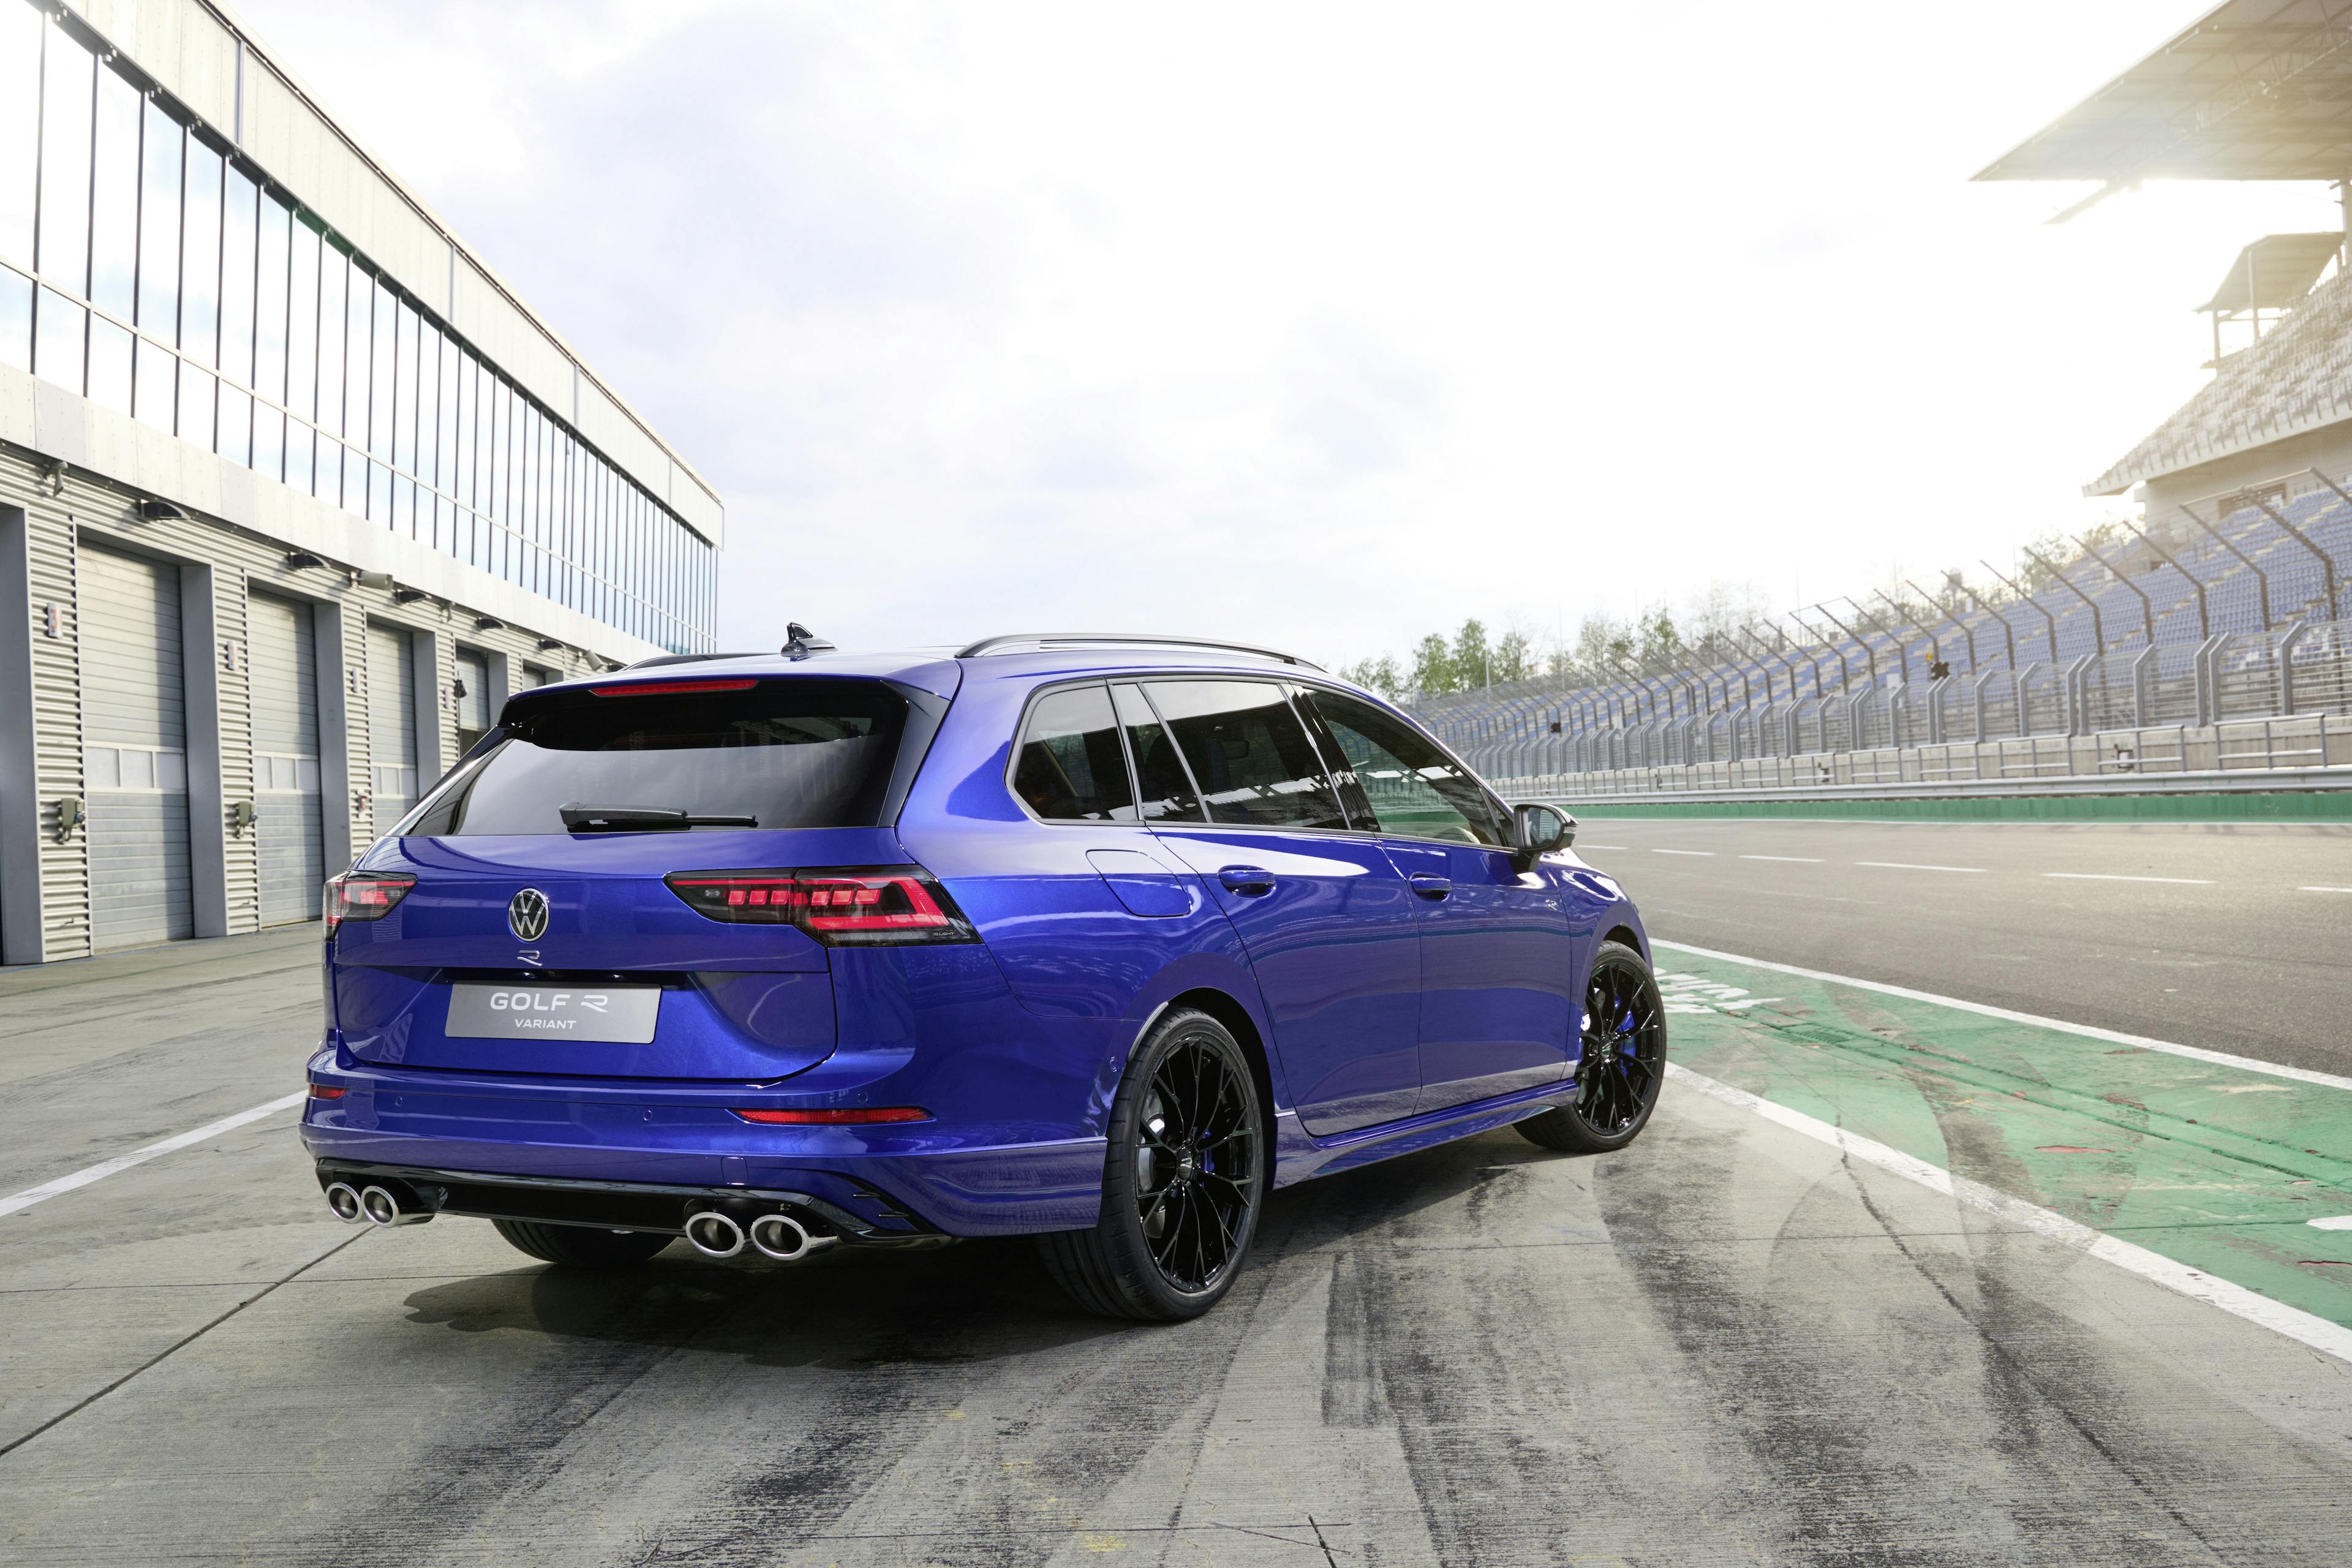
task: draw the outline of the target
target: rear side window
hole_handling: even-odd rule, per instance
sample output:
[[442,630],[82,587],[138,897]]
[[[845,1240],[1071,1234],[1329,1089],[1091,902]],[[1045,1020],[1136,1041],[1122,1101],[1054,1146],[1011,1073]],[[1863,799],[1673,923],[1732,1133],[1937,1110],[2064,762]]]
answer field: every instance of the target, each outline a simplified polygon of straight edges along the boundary
[[1013,777],[1014,789],[1036,816],[1049,821],[1134,821],[1136,813],[1118,724],[1105,687],[1089,686],[1053,691],[1035,703],[1023,735]]
[[664,694],[637,696],[616,685],[608,697],[585,689],[523,709],[502,740],[439,790],[404,829],[411,836],[555,835],[570,832],[562,809],[589,807],[682,814],[681,831],[706,816],[765,829],[877,826],[908,720],[907,700],[878,680],[835,678],[779,678],[741,682],[672,683]]
[[1349,825],[1303,726],[1279,687],[1268,683],[1234,680],[1176,680],[1150,683],[1150,696],[1176,739],[1214,821],[1274,826],[1344,829]]
[[1484,790],[1417,730],[1368,703],[1339,693],[1317,689],[1301,692],[1336,743],[1381,830],[1399,836],[1500,847],[1507,842]]
[[1173,742],[1148,703],[1139,686],[1118,683],[1113,687],[1114,700],[1134,761],[1141,800],[1140,814],[1145,821],[1204,821],[1203,812]]

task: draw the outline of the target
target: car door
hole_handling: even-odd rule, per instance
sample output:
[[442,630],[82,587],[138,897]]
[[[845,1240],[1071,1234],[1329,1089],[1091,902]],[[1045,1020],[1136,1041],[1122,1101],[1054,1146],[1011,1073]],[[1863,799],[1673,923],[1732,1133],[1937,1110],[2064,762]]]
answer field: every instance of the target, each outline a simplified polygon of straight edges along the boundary
[[1333,765],[1350,812],[1368,810],[1379,826],[1382,847],[1409,883],[1421,928],[1423,980],[1418,1016],[1419,1092],[1415,1110],[1431,1110],[1554,1081],[1568,1073],[1576,1057],[1575,932],[1561,869],[1539,861],[1523,872],[1515,865],[1503,813],[1476,780],[1412,725],[1365,700],[1322,688],[1300,688],[1300,701],[1338,758]]
[[1418,916],[1402,875],[1372,834],[1352,830],[1305,727],[1280,683],[1236,678],[1158,679],[1114,691],[1131,721],[1129,732],[1147,802],[1183,788],[1189,811],[1163,811],[1151,824],[1156,836],[1201,877],[1242,936],[1274,1033],[1272,1044],[1304,1127],[1323,1136],[1411,1114],[1420,1090],[1417,997],[1421,982]]

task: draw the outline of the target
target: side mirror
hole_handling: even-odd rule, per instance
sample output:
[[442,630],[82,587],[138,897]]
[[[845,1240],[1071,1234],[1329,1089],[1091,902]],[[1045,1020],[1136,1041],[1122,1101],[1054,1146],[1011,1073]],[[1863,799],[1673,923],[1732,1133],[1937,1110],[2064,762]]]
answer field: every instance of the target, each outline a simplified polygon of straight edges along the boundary
[[1572,816],[1556,807],[1537,802],[1517,805],[1514,814],[1517,856],[1525,865],[1544,854],[1568,848],[1573,844],[1578,824]]

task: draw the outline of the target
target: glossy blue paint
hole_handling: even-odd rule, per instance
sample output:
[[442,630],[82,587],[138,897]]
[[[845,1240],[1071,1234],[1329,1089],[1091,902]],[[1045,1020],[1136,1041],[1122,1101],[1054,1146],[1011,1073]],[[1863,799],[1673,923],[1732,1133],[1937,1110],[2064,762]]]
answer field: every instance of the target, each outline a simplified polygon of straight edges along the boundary
[[[1202,651],[1076,649],[950,661],[929,656],[719,660],[599,679],[596,684],[696,676],[873,675],[951,700],[891,826],[383,840],[359,867],[414,874],[416,887],[384,920],[344,924],[327,942],[328,1036],[310,1077],[347,1093],[307,1107],[302,1135],[316,1156],[451,1171],[810,1192],[887,1228],[917,1226],[961,1235],[1005,1235],[1091,1225],[1099,1207],[1108,1113],[1133,1044],[1170,1004],[1205,1001],[1233,1018],[1263,1056],[1275,1118],[1276,1184],[1402,1152],[1532,1115],[1572,1093],[1578,1001],[1600,932],[1642,927],[1622,890],[1566,853],[1517,869],[1505,851],[1348,832],[1136,822],[1039,822],[1005,784],[1024,706],[1041,687],[1084,677],[1190,671],[1297,682],[1297,670]],[[689,910],[661,880],[674,871],[907,865],[927,868],[979,933],[976,943],[826,947],[790,926],[721,924]],[[553,973],[662,985],[657,1037],[648,1046],[453,1038],[444,1032],[453,982]],[[734,1110],[920,1106],[930,1121],[865,1126],[784,1126],[746,1123]],[[508,900],[527,886],[549,895],[549,929],[527,944],[507,928]],[[1414,892],[1415,876],[1448,884],[1442,900]]]

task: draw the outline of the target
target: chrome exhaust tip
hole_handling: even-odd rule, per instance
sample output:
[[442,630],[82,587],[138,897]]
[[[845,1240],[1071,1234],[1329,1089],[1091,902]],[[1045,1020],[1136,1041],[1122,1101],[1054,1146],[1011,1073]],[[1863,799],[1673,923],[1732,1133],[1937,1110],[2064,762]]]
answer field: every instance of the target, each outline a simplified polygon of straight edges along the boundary
[[347,1183],[338,1181],[325,1188],[326,1202],[336,1217],[346,1224],[359,1223],[364,1216],[361,1194]]
[[408,1193],[408,1201],[416,1206],[404,1206],[403,1194],[405,1191],[371,1184],[358,1194],[360,1215],[377,1226],[398,1226],[426,1223],[434,1217],[434,1210]]
[[782,1261],[796,1260],[814,1250],[815,1238],[798,1221],[784,1214],[772,1213],[755,1218],[750,1228],[750,1237],[753,1246],[766,1257]]
[[731,1258],[741,1252],[746,1243],[744,1229],[730,1216],[718,1210],[705,1210],[695,1214],[687,1220],[686,1234],[690,1243],[703,1255],[715,1258]]

